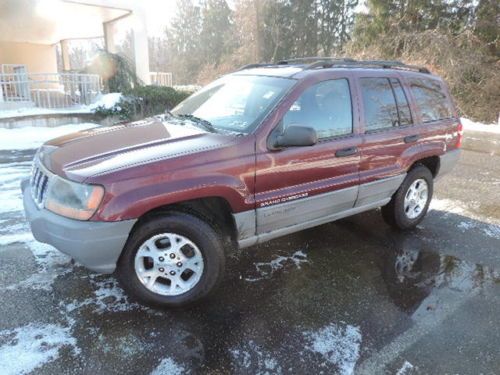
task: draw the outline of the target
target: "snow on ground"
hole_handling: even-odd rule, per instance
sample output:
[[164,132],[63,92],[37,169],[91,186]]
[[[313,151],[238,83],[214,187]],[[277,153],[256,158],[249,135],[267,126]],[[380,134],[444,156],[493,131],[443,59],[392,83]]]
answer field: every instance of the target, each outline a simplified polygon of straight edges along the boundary
[[35,149],[45,142],[51,139],[75,132],[99,126],[98,124],[92,123],[82,123],[80,124],[73,124],[54,127],[30,127],[11,129],[0,128],[0,150],[20,150]]
[[434,210],[442,212],[445,217],[451,214],[463,217],[461,221],[456,227],[463,232],[470,230],[480,230],[487,236],[496,239],[500,239],[500,223],[497,219],[480,216],[474,213],[469,206],[474,205],[474,202],[469,202],[467,207],[463,202],[454,200],[433,198],[430,204],[430,210]]
[[308,343],[305,349],[319,354],[328,362],[337,366],[340,374],[343,375],[353,374],[355,365],[359,358],[360,354],[360,348],[362,337],[359,327],[348,325],[342,326],[332,323],[318,330],[305,332],[304,337]]
[[247,373],[252,370],[256,375],[273,374],[282,374],[282,369],[277,360],[273,355],[262,348],[252,340],[250,340],[241,344],[238,348],[230,350],[234,369],[236,373]]
[[29,274],[27,278],[21,281],[6,286],[5,290],[17,290],[20,288],[51,291],[55,280],[60,276],[64,275],[72,271],[74,267],[71,264],[71,258],[55,249],[55,248],[49,245],[37,242],[30,234],[25,235],[32,238],[28,241],[24,242],[32,253],[35,261],[36,271]]
[[[10,245],[11,244],[18,243],[22,243],[30,241],[34,240],[33,239],[32,233],[27,231],[25,232],[14,233],[8,234],[1,234],[0,241],[0,246]],[[2,248],[0,248],[0,251],[2,251]],[[11,230],[10,227],[9,230]]]
[[406,361],[405,361],[401,368],[398,371],[396,375],[408,375],[410,370],[414,369],[414,367],[410,362]]
[[269,279],[275,272],[280,270],[288,265],[292,265],[300,269],[302,264],[310,262],[307,259],[307,255],[304,251],[300,250],[293,253],[292,256],[287,257],[283,256],[279,256],[269,262],[259,262],[254,264],[259,277],[249,277],[245,278],[246,281],[253,282],[265,279]]
[[180,375],[185,374],[185,370],[184,367],[178,364],[173,360],[170,358],[164,358],[160,363],[151,373],[151,375]]
[[37,115],[66,114],[72,114],[93,113],[96,108],[101,107],[108,109],[114,106],[121,99],[122,95],[121,93],[111,93],[107,94],[102,94],[97,97],[95,102],[89,105],[84,105],[71,108],[52,109],[35,107],[23,108],[12,110],[0,110],[0,119],[5,118]]
[[499,123],[497,124],[487,124],[476,122],[473,121],[466,118],[460,118],[462,124],[463,124],[465,132],[466,131],[473,131],[484,132],[500,134],[500,117],[499,119]]
[[[4,218],[5,214],[21,211],[23,210],[22,198],[20,184],[21,180],[26,177],[29,177],[31,170],[31,162],[16,162],[14,163],[10,163],[0,164],[0,215]],[[1,135],[1,128],[0,131],[0,143],[4,142]],[[2,146],[0,146],[0,150],[2,150]]]
[[64,327],[60,325],[52,324],[30,324],[19,328],[0,331],[0,374],[7,375],[27,374],[47,363],[56,360],[59,356],[60,350],[65,347],[70,347],[74,354],[78,355],[80,351],[77,346],[76,339],[70,335],[71,327]]
[[[146,310],[148,309],[137,303],[130,302],[122,289],[116,280],[111,279],[107,276],[91,275],[90,280],[91,284],[94,289],[93,296],[80,301],[75,300],[69,303],[64,303],[63,308],[69,313],[90,306],[95,313],[101,314],[105,312],[120,312],[141,309]],[[102,278],[104,280],[98,280]]]

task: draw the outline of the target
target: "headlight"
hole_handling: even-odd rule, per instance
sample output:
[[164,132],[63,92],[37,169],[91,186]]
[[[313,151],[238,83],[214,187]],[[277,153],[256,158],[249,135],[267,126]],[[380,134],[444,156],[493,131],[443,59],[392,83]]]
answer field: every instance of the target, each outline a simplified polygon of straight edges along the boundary
[[98,208],[102,200],[104,193],[104,189],[102,186],[77,183],[62,178],[52,174],[49,182],[44,206],[47,209],[59,215],[79,220],[89,220]]

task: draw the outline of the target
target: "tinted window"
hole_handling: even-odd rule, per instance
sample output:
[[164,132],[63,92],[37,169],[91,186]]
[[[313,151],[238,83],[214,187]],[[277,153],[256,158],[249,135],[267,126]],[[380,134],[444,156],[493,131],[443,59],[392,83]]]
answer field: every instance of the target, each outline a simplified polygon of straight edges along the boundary
[[318,138],[327,138],[352,133],[352,110],[349,86],[347,79],[336,79],[322,82],[306,89],[292,106],[283,118],[283,124],[284,128],[293,124],[298,125],[311,127],[316,130]]
[[387,78],[362,78],[361,81],[362,94],[364,107],[365,125],[367,131],[371,131],[396,126],[398,122],[398,114],[395,100],[392,88]]
[[408,102],[405,94],[398,79],[392,78],[390,81],[393,88],[396,99],[397,104],[399,113],[399,122],[400,126],[408,125],[412,124],[411,114]]
[[453,116],[451,105],[447,99],[439,83],[435,81],[427,79],[410,79],[411,89],[417,103],[423,122],[427,122],[449,118]]

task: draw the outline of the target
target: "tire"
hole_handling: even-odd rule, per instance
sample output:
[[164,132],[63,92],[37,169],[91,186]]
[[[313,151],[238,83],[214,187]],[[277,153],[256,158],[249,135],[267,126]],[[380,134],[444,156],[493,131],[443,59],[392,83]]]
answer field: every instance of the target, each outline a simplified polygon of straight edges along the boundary
[[[391,226],[401,230],[407,230],[415,228],[423,219],[427,213],[430,202],[432,198],[433,190],[433,178],[432,174],[428,168],[422,165],[419,165],[409,171],[405,179],[388,204],[382,208],[382,216],[385,222]],[[409,193],[410,187],[414,187],[412,191],[416,191],[415,186],[422,191],[424,184],[419,185],[417,181],[425,181],[427,188],[426,199],[425,204],[421,204],[419,209],[414,205],[414,210],[410,209],[408,205],[405,208],[405,198]],[[419,201],[419,198],[413,201]]]
[[[124,290],[134,299],[144,304],[155,307],[186,307],[202,300],[212,293],[223,278],[225,259],[222,237],[209,224],[197,217],[186,213],[178,212],[170,212],[162,215],[154,216],[148,219],[133,230],[125,246],[117,265],[117,276]],[[189,288],[184,285],[193,284]],[[155,276],[148,277],[149,273]]]

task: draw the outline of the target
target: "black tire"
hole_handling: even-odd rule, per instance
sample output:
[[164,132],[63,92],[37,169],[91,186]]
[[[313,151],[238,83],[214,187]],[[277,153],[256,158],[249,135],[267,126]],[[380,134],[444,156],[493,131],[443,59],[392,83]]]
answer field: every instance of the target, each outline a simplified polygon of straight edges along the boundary
[[[117,276],[124,290],[134,299],[144,304],[155,307],[186,307],[202,300],[211,294],[223,278],[225,263],[225,257],[222,238],[209,224],[197,217],[186,213],[178,212],[169,212],[164,214],[149,218],[133,230],[125,246],[117,266]],[[203,257],[204,266],[201,277],[192,289],[182,294],[167,296],[151,291],[142,284],[136,273],[134,264],[136,253],[144,242],[155,235],[168,232],[175,233],[187,238],[197,246]]]
[[[432,174],[428,168],[422,165],[418,165],[409,171],[405,179],[388,204],[381,209],[382,215],[385,222],[391,226],[398,229],[403,230],[413,229],[422,221],[426,214],[433,195],[433,178]],[[428,197],[424,208],[417,217],[411,219],[406,215],[404,207],[404,201],[406,193],[413,182],[418,179],[424,179],[428,186]]]

